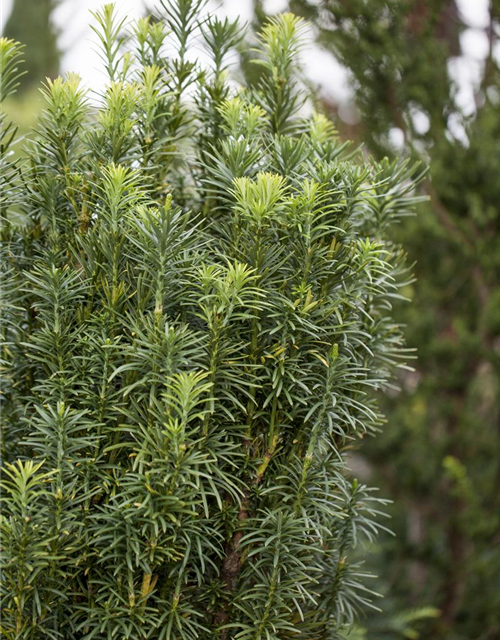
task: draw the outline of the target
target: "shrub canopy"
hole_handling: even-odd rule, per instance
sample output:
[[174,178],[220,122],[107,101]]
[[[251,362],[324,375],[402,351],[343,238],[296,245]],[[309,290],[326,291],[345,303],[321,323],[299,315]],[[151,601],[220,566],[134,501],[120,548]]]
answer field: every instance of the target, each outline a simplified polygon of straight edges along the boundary
[[[228,81],[227,58],[243,37],[238,24],[200,16],[200,1],[178,0],[161,19],[140,19],[128,40],[111,4],[95,15],[109,82],[98,107],[93,107],[75,75],[48,82],[44,89],[45,110],[27,148],[27,160],[16,169],[4,151],[3,262],[4,275],[3,322],[4,391],[3,406],[3,637],[21,639],[149,639],[240,638],[339,638],[371,598],[363,572],[349,554],[360,539],[376,535],[377,502],[368,489],[349,476],[345,456],[354,443],[381,423],[373,391],[387,384],[394,366],[404,356],[400,328],[390,319],[391,302],[406,277],[402,250],[385,239],[387,226],[413,208],[413,166],[370,162],[338,141],[333,126],[321,115],[305,116],[306,93],[295,76],[303,24],[289,13],[271,20],[260,34],[254,61],[264,69],[256,86],[236,88]],[[205,68],[187,54],[202,42],[211,63]],[[7,60],[15,60],[18,45],[2,40]]]

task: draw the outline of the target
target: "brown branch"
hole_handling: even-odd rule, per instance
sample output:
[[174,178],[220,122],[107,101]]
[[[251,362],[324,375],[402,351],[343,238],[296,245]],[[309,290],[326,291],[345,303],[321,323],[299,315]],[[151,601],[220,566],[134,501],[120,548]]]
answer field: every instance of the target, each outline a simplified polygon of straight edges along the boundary
[[[243,536],[243,532],[242,525],[248,518],[250,502],[250,491],[247,490],[241,503],[238,515],[238,523],[239,525],[234,533],[226,551],[226,557],[223,564],[221,574],[225,590],[229,597],[234,591],[235,587],[241,568],[242,561],[241,556],[240,543]],[[226,602],[215,616],[214,621],[218,628],[228,622],[228,607]],[[221,635],[223,640],[227,638],[228,629],[223,629]]]
[[[241,569],[242,563],[242,554],[240,546],[241,540],[244,534],[243,529],[243,525],[249,516],[250,502],[250,489],[246,489],[238,513],[238,525],[226,550],[226,556],[222,566],[221,576],[224,584],[224,589],[229,597],[234,592]],[[251,487],[255,487],[259,485],[277,447],[278,439],[276,435],[271,445],[265,452],[262,463],[258,467],[255,477],[251,483]],[[216,614],[214,620],[216,626],[219,627],[226,625],[229,619],[228,612],[228,603],[226,602]],[[221,636],[221,640],[226,640],[228,633],[228,629],[222,629]]]

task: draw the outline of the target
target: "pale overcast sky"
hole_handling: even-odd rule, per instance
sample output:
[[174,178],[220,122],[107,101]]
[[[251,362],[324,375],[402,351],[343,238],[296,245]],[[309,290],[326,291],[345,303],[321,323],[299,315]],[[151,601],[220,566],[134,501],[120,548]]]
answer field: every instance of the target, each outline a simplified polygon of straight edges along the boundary
[[[101,66],[95,49],[96,37],[87,25],[91,19],[89,11],[99,9],[106,0],[63,0],[60,7],[56,10],[54,19],[61,31],[60,46],[64,53],[63,60],[63,71],[75,71],[81,76],[85,84],[93,88],[99,88],[105,78],[99,70]],[[488,42],[484,29],[488,23],[488,0],[458,0],[458,4],[465,22],[470,26],[462,36],[462,44],[465,55],[452,61],[450,67],[450,71],[459,88],[458,101],[467,115],[474,111],[474,87],[480,79],[482,62],[487,54]],[[346,102],[350,94],[349,84],[346,72],[330,55],[319,49],[311,42],[304,52],[304,63],[309,77],[320,86],[325,93],[340,103]],[[251,0],[212,0],[212,7],[217,11],[234,18],[238,17],[244,22],[251,18]],[[120,13],[134,19],[142,14],[144,7],[144,0],[115,0]],[[0,20],[3,25],[10,12],[13,0],[0,0]],[[266,9],[272,12],[279,11],[286,8],[286,0],[266,0]],[[150,0],[149,5],[154,5],[156,0]],[[500,51],[496,52],[500,58]]]

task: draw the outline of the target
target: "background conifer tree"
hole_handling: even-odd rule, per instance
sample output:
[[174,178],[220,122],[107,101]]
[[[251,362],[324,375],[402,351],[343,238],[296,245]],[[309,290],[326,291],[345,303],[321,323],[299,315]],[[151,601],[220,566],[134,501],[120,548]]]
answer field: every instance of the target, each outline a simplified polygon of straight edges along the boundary
[[[380,528],[379,503],[372,491],[349,474],[345,456],[354,443],[382,422],[374,391],[390,384],[392,372],[406,357],[400,328],[391,320],[391,307],[407,277],[402,248],[386,238],[388,227],[415,206],[414,185],[422,177],[416,165],[369,161],[340,141],[332,125],[322,115],[305,116],[301,110],[308,97],[295,74],[304,23],[287,13],[268,22],[260,34],[256,62],[263,69],[258,82],[244,90],[230,87],[226,59],[243,37],[238,24],[203,15],[201,0],[170,2],[159,19],[140,19],[129,32],[111,4],[94,15],[109,81],[98,108],[93,107],[75,75],[48,81],[44,89],[45,108],[20,166],[2,154],[10,181],[4,190],[2,240],[4,278],[2,359],[3,381],[2,636],[18,640],[142,638],[161,640],[208,638],[342,638],[373,599],[365,569],[352,558],[359,541],[372,541]],[[3,39],[3,88],[15,79],[19,46]],[[188,55],[196,44],[206,48],[211,64],[205,69]]]

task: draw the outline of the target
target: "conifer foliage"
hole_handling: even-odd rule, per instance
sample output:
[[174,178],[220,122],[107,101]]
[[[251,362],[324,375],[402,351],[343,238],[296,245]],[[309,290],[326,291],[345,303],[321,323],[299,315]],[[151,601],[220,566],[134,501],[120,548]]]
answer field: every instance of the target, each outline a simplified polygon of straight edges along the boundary
[[[332,125],[320,115],[305,116],[306,95],[297,78],[297,61],[304,24],[290,14],[278,16],[262,29],[254,60],[264,69],[256,86],[238,89],[228,82],[228,57],[244,35],[237,24],[204,15],[200,0],[178,0],[166,5],[160,18],[142,19],[128,31],[111,4],[94,16],[109,80],[99,107],[93,107],[75,75],[46,82],[45,109],[21,167],[11,166],[6,145],[1,151],[9,183],[3,191],[3,390],[2,637],[13,639],[256,639],[341,637],[372,598],[363,569],[351,560],[351,548],[377,535],[378,500],[348,473],[345,454],[355,441],[381,424],[373,391],[388,384],[393,369],[404,356],[401,331],[390,318],[391,303],[406,275],[403,250],[384,239],[387,226],[413,208],[414,166],[370,162],[338,141]],[[15,84],[19,46],[4,39],[4,87]],[[203,45],[211,64],[202,66],[187,53]]]

